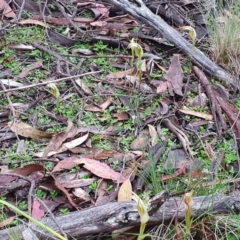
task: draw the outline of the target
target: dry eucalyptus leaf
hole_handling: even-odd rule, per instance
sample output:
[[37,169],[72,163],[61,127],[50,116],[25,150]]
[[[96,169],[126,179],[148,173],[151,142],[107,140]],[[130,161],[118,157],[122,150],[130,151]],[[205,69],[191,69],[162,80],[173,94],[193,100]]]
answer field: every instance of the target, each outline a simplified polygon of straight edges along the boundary
[[75,147],[80,145],[87,140],[89,134],[88,133],[84,135],[69,142],[67,142],[63,144],[55,151],[51,151],[46,154],[42,152],[36,153],[35,156],[42,157],[44,156],[47,157],[51,156],[58,153],[64,152],[70,149],[75,148]]
[[208,114],[194,111],[189,109],[185,107],[183,109],[179,109],[179,111],[185,114],[195,116],[200,118],[205,119],[210,121],[213,120],[213,116],[212,114]]
[[151,137],[151,145],[154,146],[158,143],[158,135],[156,130],[154,126],[149,124],[148,123],[149,133]]
[[37,25],[47,28],[49,27],[43,22],[38,20],[29,19],[25,19],[27,20],[23,20],[18,23],[22,25],[30,24],[33,25],[31,24],[36,25]]
[[[168,82],[168,87],[177,94],[181,96],[183,96],[182,87],[183,89],[183,79],[184,75],[183,72],[179,58],[179,55],[177,54],[172,57],[170,66],[167,72],[164,77]],[[170,92],[171,93],[169,94],[174,95],[173,92]],[[169,91],[171,90],[169,88]]]
[[101,110],[105,110],[111,105],[112,101],[112,97],[110,96],[108,96],[107,100],[102,104],[99,106],[103,109]]
[[77,197],[82,199],[86,201],[90,201],[91,199],[90,195],[86,191],[81,188],[75,188],[72,193]]
[[0,80],[4,85],[12,87],[18,87],[25,86],[21,83],[17,82],[13,80],[7,79],[0,79]]
[[94,95],[93,94],[89,87],[85,84],[83,80],[79,78],[80,79],[76,79],[75,82],[79,85],[77,86],[81,87],[82,90],[86,93],[90,95]]
[[115,72],[111,73],[106,76],[107,80],[108,78],[117,79],[123,78],[127,75],[131,75],[134,71],[134,68],[133,68],[120,72]]
[[131,183],[129,179],[128,179],[126,180],[125,180],[119,189],[118,196],[118,202],[127,202],[131,201],[132,197],[132,187]]
[[12,131],[18,135],[28,138],[34,139],[36,140],[40,140],[48,138],[51,138],[54,134],[54,133],[42,131],[38,130],[23,122],[19,121],[10,121],[9,123],[8,121],[8,126],[10,129]]
[[9,18],[17,19],[17,16],[16,15],[10,6],[9,7],[8,1],[6,2],[5,0],[1,0],[0,3],[1,15],[6,17]]
[[117,172],[112,169],[106,164],[104,163],[93,159],[81,158],[82,159],[77,159],[76,158],[75,163],[80,164],[84,164],[84,166],[83,167],[91,172],[95,175],[105,179],[110,179],[117,182],[121,183],[125,181],[127,179],[121,173]]

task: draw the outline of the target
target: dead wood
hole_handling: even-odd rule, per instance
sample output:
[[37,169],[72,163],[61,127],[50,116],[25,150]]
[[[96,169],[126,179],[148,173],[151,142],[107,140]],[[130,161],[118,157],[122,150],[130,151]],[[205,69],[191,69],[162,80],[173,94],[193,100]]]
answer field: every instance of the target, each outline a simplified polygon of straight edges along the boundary
[[[114,202],[108,204],[74,212],[69,214],[56,217],[57,221],[63,230],[69,237],[69,238],[74,237],[91,236],[95,234],[111,232],[114,230],[123,228],[129,226],[139,226],[139,219],[135,202]],[[240,213],[240,196],[212,195],[210,196],[202,196],[193,198],[194,203],[193,208],[193,217],[199,217],[205,214],[215,214]],[[148,225],[154,225],[164,222],[168,222],[175,218],[180,220],[184,219],[185,213],[185,206],[182,198],[171,198],[166,202],[164,203],[158,211],[152,216],[150,218]],[[0,232],[0,240],[9,240],[9,233],[15,232],[19,235],[27,226],[20,225],[20,226],[5,229]],[[31,223],[27,224],[37,233],[40,239],[54,239],[50,237],[38,227]],[[58,228],[55,222],[51,218],[46,218],[41,221],[49,227],[58,231]]]
[[208,79],[205,75],[198,67],[194,66],[193,69],[204,89],[208,98],[209,98],[211,107],[211,111],[214,117],[216,124],[218,136],[221,137],[222,133],[222,130],[227,130],[227,126],[226,121],[225,121],[223,116],[221,107],[220,107],[216,98],[217,97],[213,90],[211,85]]
[[131,2],[127,0],[110,0],[108,1],[120,7],[130,14],[135,17],[142,22],[146,23],[154,28],[170,41],[184,53],[191,58],[195,65],[199,66],[203,71],[209,74],[218,79],[234,85],[234,81],[233,77],[227,72],[221,68],[204,55],[200,50],[195,47],[193,52],[192,45],[185,39],[175,30],[165,22],[162,18],[157,15],[153,14],[145,5],[141,0],[132,0]]
[[240,144],[240,123],[239,116],[240,112],[233,104],[219,96],[220,95],[216,92],[215,91],[215,95],[218,102],[220,106],[223,110],[229,121],[231,128],[232,129],[235,136],[236,141],[238,145],[239,148]]

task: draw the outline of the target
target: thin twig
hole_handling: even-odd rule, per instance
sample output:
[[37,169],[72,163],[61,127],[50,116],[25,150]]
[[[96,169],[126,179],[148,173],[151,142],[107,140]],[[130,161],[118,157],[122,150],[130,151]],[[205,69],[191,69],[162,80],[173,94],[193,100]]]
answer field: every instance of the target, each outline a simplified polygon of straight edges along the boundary
[[82,55],[76,53],[74,54],[58,54],[65,57],[78,57],[90,59],[93,58],[132,58],[132,56],[130,55],[86,55],[82,54]]
[[[10,108],[13,116],[15,120],[16,117],[15,110],[15,108],[14,110],[12,102],[9,96],[9,93],[5,94],[7,95],[7,98],[9,105]],[[4,85],[2,81],[0,80],[1,87],[4,89],[5,92],[7,90]]]
[[22,16],[22,12],[23,12],[26,0],[23,0],[21,5],[17,19],[20,20],[21,16]]
[[78,33],[85,34],[85,32],[83,30],[76,26],[72,20],[65,11],[65,10],[61,4],[60,4],[58,0],[55,0],[55,1],[57,5],[57,6],[63,15],[68,21],[71,25],[77,32]]
[[31,198],[35,184],[34,180],[32,180],[29,178],[25,176],[19,174],[13,173],[0,173],[0,176],[11,176],[15,177],[20,178],[30,183],[30,186],[28,196],[28,212],[31,217],[31,211],[32,207]]
[[0,94],[1,94],[9,92],[21,90],[25,90],[30,88],[34,88],[40,86],[42,86],[46,85],[50,83],[54,83],[64,81],[68,81],[74,78],[77,78],[89,75],[98,74],[96,73],[100,73],[102,72],[101,70],[99,71],[89,72],[81,74],[75,76],[71,76],[63,78],[52,80],[40,83],[28,85],[28,86],[19,87],[19,88],[8,89],[1,91],[0,90]]
[[36,42],[38,41],[34,41],[32,44],[33,46],[45,52],[46,52],[52,56],[53,56],[59,60],[62,61],[66,62],[71,65],[75,65],[64,58],[54,51],[47,48],[43,46],[38,43]]

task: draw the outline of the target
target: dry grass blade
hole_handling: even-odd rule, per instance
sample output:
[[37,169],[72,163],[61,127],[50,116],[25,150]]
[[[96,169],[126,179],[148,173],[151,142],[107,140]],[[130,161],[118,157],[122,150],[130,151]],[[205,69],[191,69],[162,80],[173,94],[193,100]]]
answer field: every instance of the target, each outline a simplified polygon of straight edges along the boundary
[[213,52],[213,55],[216,62],[221,65],[230,72],[234,73],[235,80],[237,80],[239,76],[240,72],[240,59],[239,61],[240,49],[239,39],[240,33],[239,23],[240,13],[239,11],[240,1],[238,0],[234,1],[226,1],[226,6],[222,6],[221,3],[219,9],[217,12],[216,17],[209,19],[209,24],[208,29],[209,33],[209,37]]

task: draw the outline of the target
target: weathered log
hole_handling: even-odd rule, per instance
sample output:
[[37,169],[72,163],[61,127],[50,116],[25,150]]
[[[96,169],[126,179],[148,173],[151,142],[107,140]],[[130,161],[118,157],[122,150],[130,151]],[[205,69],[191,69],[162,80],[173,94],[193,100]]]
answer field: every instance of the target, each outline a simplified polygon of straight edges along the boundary
[[[69,238],[74,237],[91,236],[100,233],[109,233],[114,230],[126,227],[139,225],[139,216],[137,212],[136,203],[134,202],[114,202],[108,204],[74,212],[56,217],[58,223]],[[209,196],[193,197],[194,204],[192,213],[195,218],[205,214],[217,214],[238,213],[240,210],[240,200],[239,196],[213,195]],[[185,213],[185,206],[182,198],[171,198],[166,202],[165,202],[157,212],[152,216],[150,218],[148,225],[154,224],[155,225],[164,222],[168,222],[175,218],[180,220],[184,219]],[[5,229],[0,232],[0,240],[6,240],[10,239],[9,234],[14,232],[19,235],[27,226],[20,225],[20,226]],[[37,233],[40,239],[54,239],[41,229],[32,223],[27,224]],[[55,222],[50,218],[45,218],[41,222],[54,229],[59,232],[59,230]]]
[[108,0],[108,1],[124,10],[141,21],[151,26],[157,30],[161,34],[170,41],[178,48],[189,57],[191,58],[195,65],[197,65],[203,71],[224,82],[232,84],[236,87],[236,82],[233,77],[227,72],[221,68],[215,63],[205,56],[199,49],[195,47],[193,52],[192,45],[185,39],[175,30],[170,26],[159,16],[152,13],[145,5],[141,0]]

